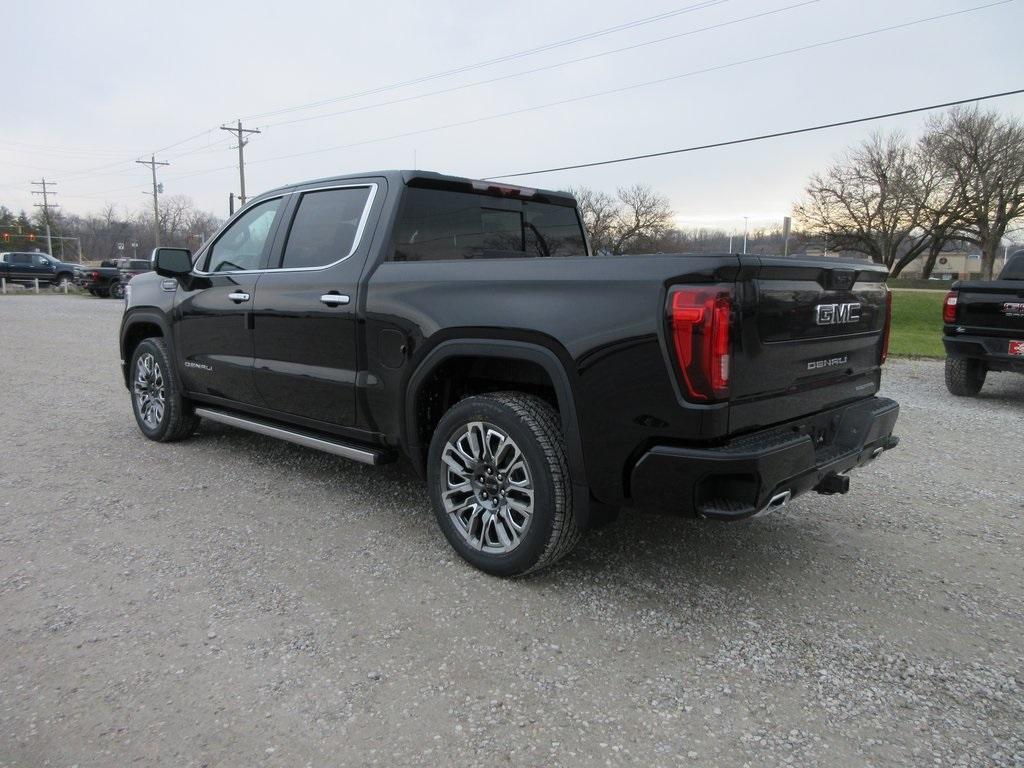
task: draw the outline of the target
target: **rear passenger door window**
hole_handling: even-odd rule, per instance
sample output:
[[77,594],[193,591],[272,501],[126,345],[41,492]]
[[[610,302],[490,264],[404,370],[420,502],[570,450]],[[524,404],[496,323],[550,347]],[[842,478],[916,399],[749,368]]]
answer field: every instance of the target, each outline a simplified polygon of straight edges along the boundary
[[360,228],[371,192],[371,187],[363,186],[314,191],[302,194],[297,206],[281,259],[281,268],[290,269],[316,268],[333,264],[350,255],[355,249]]

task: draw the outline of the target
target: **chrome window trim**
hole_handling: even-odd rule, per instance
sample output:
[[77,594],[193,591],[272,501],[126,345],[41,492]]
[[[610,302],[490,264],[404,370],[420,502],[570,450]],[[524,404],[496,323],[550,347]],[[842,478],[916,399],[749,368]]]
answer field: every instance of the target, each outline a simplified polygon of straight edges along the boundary
[[[192,274],[201,276],[249,274],[322,271],[331,268],[351,257],[359,247],[379,185],[376,181],[360,183],[331,185],[307,189],[296,190],[258,200],[239,210],[238,214],[230,219],[211,239],[209,245],[200,250],[193,264]],[[369,188],[370,191],[358,224],[352,246],[347,254],[333,262],[322,266],[306,267],[288,267],[210,272],[199,270],[196,266],[205,256],[206,252],[215,245],[220,236],[235,222],[250,209],[256,206],[273,200],[289,198],[295,195],[301,196],[309,193],[350,188]],[[283,248],[287,247],[286,240]],[[292,217],[297,213],[297,208]]]

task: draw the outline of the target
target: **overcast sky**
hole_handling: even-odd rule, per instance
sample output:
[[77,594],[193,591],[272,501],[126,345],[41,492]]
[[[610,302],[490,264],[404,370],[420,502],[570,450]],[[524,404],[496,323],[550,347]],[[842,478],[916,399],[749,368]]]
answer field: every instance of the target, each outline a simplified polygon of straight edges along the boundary
[[[522,0],[513,4],[473,0],[418,2],[135,2],[20,2],[6,6],[4,116],[0,142],[0,202],[17,209],[33,204],[28,181],[42,177],[57,181],[58,201],[67,211],[88,213],[110,202],[134,211],[146,205],[150,170],[131,161],[154,152],[172,165],[159,171],[167,194],[186,194],[202,207],[226,216],[228,192],[239,190],[232,138],[216,126],[239,118],[262,131],[246,148],[247,190],[250,196],[283,183],[350,172],[412,167],[477,177],[578,163],[700,144],[1019,88],[1024,82],[1020,36],[1024,23],[1021,0],[874,35],[733,66],[737,62],[985,4],[990,0],[670,0],[643,2]],[[606,190],[643,181],[670,197],[679,223],[736,225],[786,216],[809,174],[873,128],[862,125],[724,149],[516,179],[517,184],[561,188],[579,184]],[[876,127],[917,133],[924,118],[920,115],[880,122]],[[1024,96],[989,102],[989,106],[1014,115],[1024,115]],[[321,101],[320,107],[280,111]]]

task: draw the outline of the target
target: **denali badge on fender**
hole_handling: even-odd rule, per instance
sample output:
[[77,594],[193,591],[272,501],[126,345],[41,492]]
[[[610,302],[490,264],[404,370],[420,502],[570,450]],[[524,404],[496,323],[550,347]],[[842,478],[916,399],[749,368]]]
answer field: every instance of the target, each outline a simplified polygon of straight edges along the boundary
[[822,368],[827,368],[836,366],[845,365],[848,361],[848,356],[841,356],[843,357],[838,357],[808,362],[807,365],[807,370],[814,370]]
[[816,324],[821,325],[836,325],[856,323],[860,320],[861,303],[855,302],[852,303],[824,304],[816,306]]

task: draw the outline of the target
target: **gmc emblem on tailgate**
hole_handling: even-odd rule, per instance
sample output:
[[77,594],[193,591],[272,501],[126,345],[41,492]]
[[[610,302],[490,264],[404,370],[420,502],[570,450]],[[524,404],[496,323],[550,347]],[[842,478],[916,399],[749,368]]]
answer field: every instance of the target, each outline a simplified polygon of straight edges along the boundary
[[852,303],[824,304],[816,306],[816,325],[839,325],[857,323],[861,318],[860,312],[861,308],[861,303],[856,302]]

